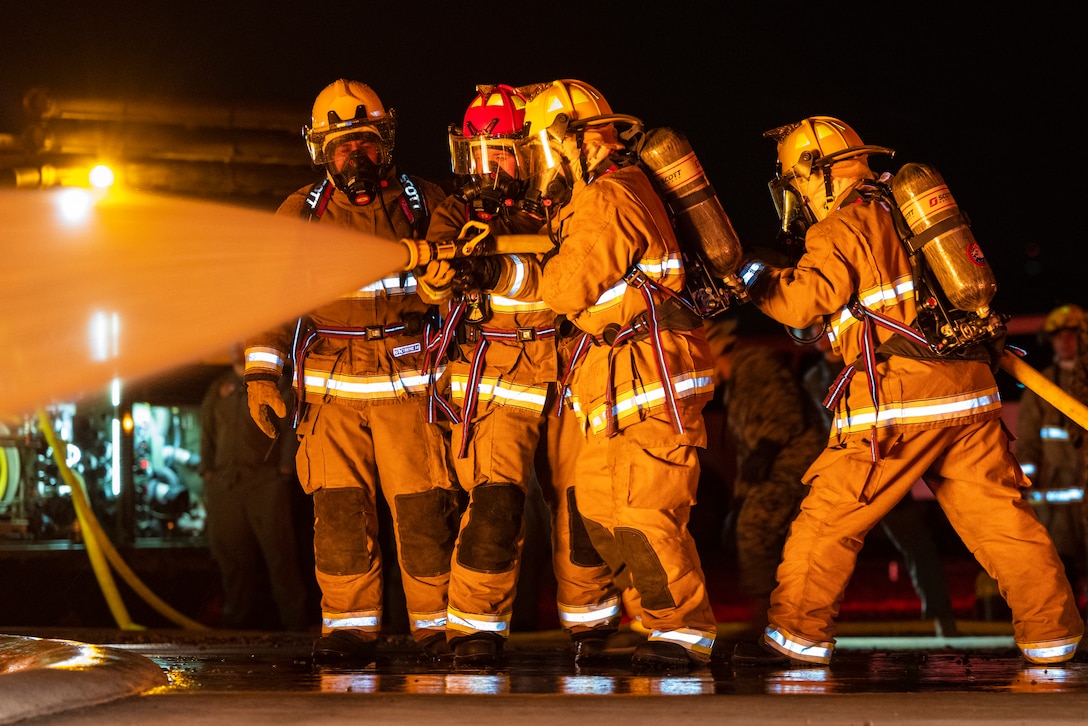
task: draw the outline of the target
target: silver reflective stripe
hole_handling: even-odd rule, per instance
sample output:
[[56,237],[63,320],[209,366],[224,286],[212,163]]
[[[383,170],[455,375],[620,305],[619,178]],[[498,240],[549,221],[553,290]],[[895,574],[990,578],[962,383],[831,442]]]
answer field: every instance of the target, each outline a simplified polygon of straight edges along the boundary
[[792,641],[775,628],[768,627],[763,636],[773,641],[790,654],[797,659],[812,662],[829,663],[834,648],[820,645],[805,645]]
[[462,617],[451,612],[448,614],[449,624],[463,626],[458,629],[470,629],[476,631],[501,633],[507,631],[509,626],[507,622],[501,621],[476,620],[466,617]]
[[415,619],[412,623],[412,628],[417,630],[436,629],[444,629],[448,620],[443,616],[430,619]]
[[1084,493],[1083,488],[1073,487],[1064,489],[1040,490],[1033,489],[1028,491],[1028,497],[1033,502],[1063,503],[1082,502],[1084,497]]
[[279,356],[266,350],[252,350],[246,353],[245,357],[247,363],[252,362],[259,362],[282,367],[284,363],[283,359]]
[[511,287],[510,294],[515,295],[519,293],[525,282],[525,274],[526,262],[522,258],[517,255],[512,255],[508,258],[514,263],[515,277],[514,281]]
[[870,426],[877,422],[893,422],[910,423],[917,420],[927,420],[940,417],[948,414],[961,413],[992,406],[1001,400],[998,395],[987,395],[950,403],[915,406],[882,407],[879,412],[879,416],[873,413],[856,414],[839,418],[837,422],[839,429],[862,426]]
[[1043,663],[1062,662],[1070,659],[1073,655],[1077,647],[1077,643],[1073,643],[1060,646],[1039,648],[1025,647],[1022,648],[1022,652],[1025,658],[1030,661],[1036,663]]
[[359,616],[361,617],[339,618],[323,618],[323,627],[325,630],[346,629],[371,629],[380,627],[380,616]]
[[667,631],[654,630],[647,640],[659,640],[677,643],[686,649],[702,653],[711,653],[715,640],[701,631],[687,629]]
[[1070,440],[1070,435],[1068,430],[1060,427],[1044,427],[1040,429],[1040,438],[1045,440],[1062,441],[1066,441]]
[[583,608],[573,609],[563,606],[559,607],[559,617],[562,623],[570,625],[602,622],[620,616],[620,607],[618,599],[613,599],[607,604],[599,606],[588,606]]

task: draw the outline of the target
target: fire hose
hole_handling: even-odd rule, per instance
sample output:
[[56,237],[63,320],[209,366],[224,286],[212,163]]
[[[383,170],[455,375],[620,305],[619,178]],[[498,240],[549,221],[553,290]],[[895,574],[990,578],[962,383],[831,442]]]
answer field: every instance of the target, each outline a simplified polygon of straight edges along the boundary
[[1018,357],[1007,349],[1002,352],[1000,367],[1051,405],[1083,428],[1088,430],[1088,407]]
[[102,528],[90,505],[83,479],[68,467],[49,418],[44,411],[38,411],[39,425],[47,442],[51,448],[61,476],[71,489],[73,502],[84,539],[86,550],[99,585],[112,615],[118,627],[123,630],[142,630],[146,628],[133,622],[124,604],[110,570],[110,565],[142,599],[170,621],[187,630],[210,630],[206,626],[187,617],[174,609],[159,598],[141,581],[121,557]]

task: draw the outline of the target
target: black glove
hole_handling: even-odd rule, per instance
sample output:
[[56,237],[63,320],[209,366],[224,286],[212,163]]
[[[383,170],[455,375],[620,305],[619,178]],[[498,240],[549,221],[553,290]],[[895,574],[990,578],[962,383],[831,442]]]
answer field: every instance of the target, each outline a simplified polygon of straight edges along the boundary
[[463,293],[467,291],[487,291],[492,289],[498,284],[502,269],[502,264],[500,258],[493,256],[482,256],[478,257],[458,258],[450,261],[455,273],[451,283],[452,290]]

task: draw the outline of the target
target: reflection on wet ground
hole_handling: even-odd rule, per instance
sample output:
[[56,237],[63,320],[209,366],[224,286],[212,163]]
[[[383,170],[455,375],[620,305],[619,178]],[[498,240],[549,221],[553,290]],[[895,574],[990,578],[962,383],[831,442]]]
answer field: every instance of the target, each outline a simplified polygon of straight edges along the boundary
[[1028,666],[1005,639],[947,639],[941,647],[925,647],[926,639],[896,638],[895,647],[866,647],[864,639],[841,645],[830,668],[734,669],[723,655],[706,668],[680,673],[633,673],[625,656],[600,666],[576,668],[565,647],[510,644],[503,667],[492,671],[455,672],[448,664],[425,661],[408,645],[384,648],[373,666],[357,669],[337,669],[311,666],[306,642],[270,647],[262,644],[197,646],[170,644],[121,645],[155,660],[168,674],[171,682],[162,692],[259,692],[472,695],[775,695],[956,693],[1088,693],[1088,662],[1043,666]]

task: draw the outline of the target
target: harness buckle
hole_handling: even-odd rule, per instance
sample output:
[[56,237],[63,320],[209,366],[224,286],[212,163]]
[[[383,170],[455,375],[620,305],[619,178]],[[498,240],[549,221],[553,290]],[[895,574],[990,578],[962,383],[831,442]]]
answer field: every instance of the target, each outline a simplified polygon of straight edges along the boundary
[[519,342],[530,342],[537,339],[537,334],[535,328],[520,327],[516,329],[516,337]]
[[375,326],[367,326],[365,329],[365,339],[368,341],[382,340],[385,336],[384,326],[379,325]]

